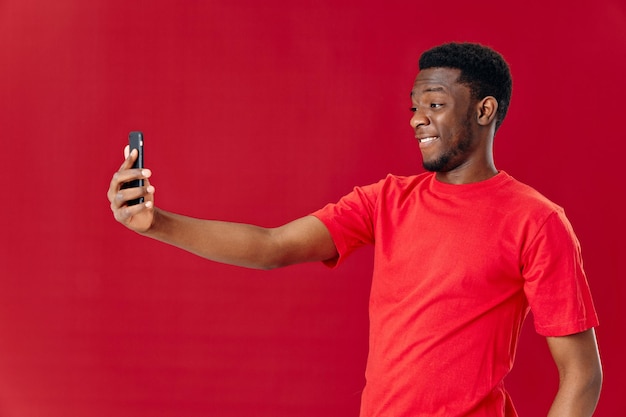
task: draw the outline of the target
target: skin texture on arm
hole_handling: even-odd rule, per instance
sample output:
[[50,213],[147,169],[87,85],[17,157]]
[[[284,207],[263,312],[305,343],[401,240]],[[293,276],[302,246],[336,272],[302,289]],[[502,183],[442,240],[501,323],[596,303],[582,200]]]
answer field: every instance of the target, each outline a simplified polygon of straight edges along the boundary
[[558,391],[549,413],[547,417],[587,417],[592,416],[599,398],[602,384],[602,369],[594,330],[592,329],[580,333],[561,337],[548,337],[547,340],[549,348],[558,369],[560,381]]
[[[328,230],[320,220],[312,216],[306,216],[276,228],[267,228],[246,224],[199,219],[168,212],[154,207],[154,187],[150,183],[151,170],[130,168],[137,156],[135,150],[129,155],[126,150],[127,158],[112,178],[107,194],[115,219],[133,231],[183,249],[213,261],[256,269],[270,269],[298,263],[328,260],[337,256],[337,251]],[[135,179],[145,179],[144,187],[121,189],[121,184]],[[145,203],[129,206],[125,202],[143,196]]]
[[143,234],[173,245],[210,260],[222,263],[257,269],[271,269],[299,263],[326,260],[336,256],[336,249],[328,231],[320,220],[312,216],[306,216],[276,228],[267,228],[246,224],[196,219],[156,209],[152,228]]

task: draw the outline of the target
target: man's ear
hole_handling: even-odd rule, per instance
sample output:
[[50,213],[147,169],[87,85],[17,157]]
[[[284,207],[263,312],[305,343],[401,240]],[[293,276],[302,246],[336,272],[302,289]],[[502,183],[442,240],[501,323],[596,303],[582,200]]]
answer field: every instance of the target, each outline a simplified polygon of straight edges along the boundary
[[496,99],[492,96],[488,96],[480,100],[477,104],[477,121],[479,125],[483,126],[487,126],[492,123],[496,119],[496,115],[498,107],[498,103]]

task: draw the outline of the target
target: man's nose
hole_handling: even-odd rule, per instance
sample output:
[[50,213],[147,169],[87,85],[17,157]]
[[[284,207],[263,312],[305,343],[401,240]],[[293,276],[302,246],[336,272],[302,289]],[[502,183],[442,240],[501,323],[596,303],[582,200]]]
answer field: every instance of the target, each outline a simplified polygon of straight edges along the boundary
[[430,122],[427,116],[418,108],[413,108],[413,115],[410,120],[410,124],[411,126],[414,130],[423,125],[428,125]]

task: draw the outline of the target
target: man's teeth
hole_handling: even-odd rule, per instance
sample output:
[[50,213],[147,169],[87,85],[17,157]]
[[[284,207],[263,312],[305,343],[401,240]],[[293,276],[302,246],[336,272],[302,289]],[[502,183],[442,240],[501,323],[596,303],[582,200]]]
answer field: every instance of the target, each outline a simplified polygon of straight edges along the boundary
[[438,138],[435,136],[431,137],[428,137],[420,139],[420,143],[427,143],[433,141]]

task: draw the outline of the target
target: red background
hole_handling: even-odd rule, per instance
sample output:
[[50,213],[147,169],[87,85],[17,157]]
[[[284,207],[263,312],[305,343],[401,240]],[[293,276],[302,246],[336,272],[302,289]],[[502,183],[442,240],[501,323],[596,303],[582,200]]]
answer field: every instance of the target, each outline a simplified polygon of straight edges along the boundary
[[[421,172],[421,160],[409,126],[409,94],[421,51],[444,41],[475,41],[494,46],[510,61],[515,89],[509,114],[496,139],[496,166],[532,185],[565,208],[582,243],[588,275],[602,323],[597,331],[605,369],[605,386],[596,416],[623,416],[624,314],[617,308],[626,294],[622,262],[624,255],[624,106],[626,63],[626,7],[621,0],[571,1],[555,7],[544,1],[438,2],[387,0],[384,4],[352,0],[256,1],[1,0],[0,5],[0,120],[2,192],[0,224],[0,417],[48,416],[357,416],[367,348],[367,306],[372,252],[365,248],[334,272],[316,263],[263,273],[215,264],[124,230],[112,218],[105,195],[112,172],[119,166],[128,130],[145,131],[147,165],[152,168],[158,206],[192,215],[274,226],[308,213],[361,185],[376,181],[389,172],[402,175]],[[545,415],[558,380],[544,341],[527,320],[515,368],[507,382],[521,416]]]

